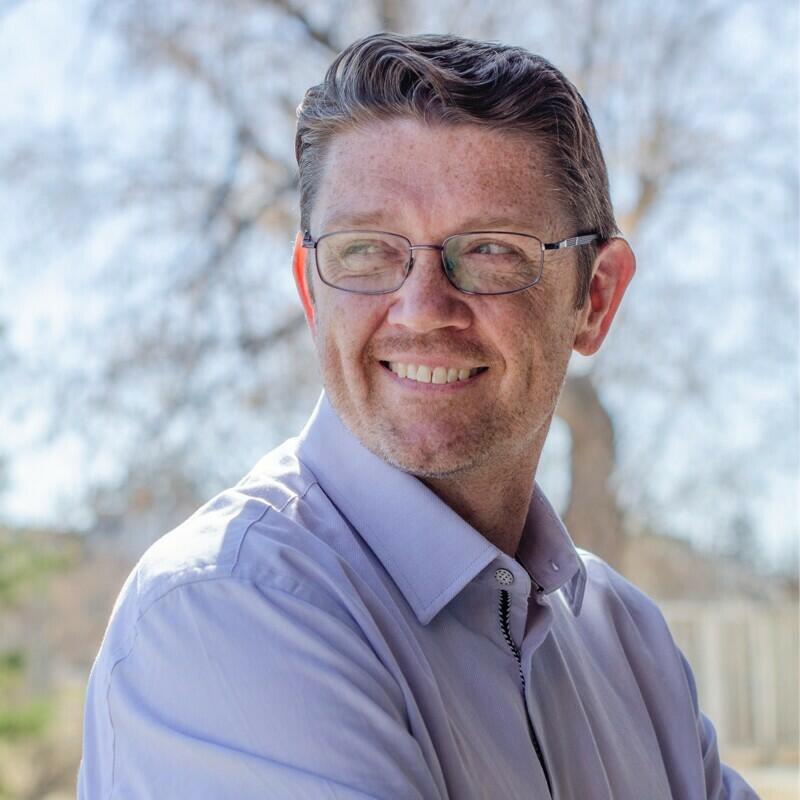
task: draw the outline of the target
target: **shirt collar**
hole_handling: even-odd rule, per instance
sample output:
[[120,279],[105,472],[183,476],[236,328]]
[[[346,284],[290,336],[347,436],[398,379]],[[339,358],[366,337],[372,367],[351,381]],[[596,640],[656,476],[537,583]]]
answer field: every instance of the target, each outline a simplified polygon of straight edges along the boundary
[[[426,624],[479,573],[496,558],[505,555],[453,511],[418,479],[388,464],[363,446],[341,421],[323,392],[311,417],[299,437],[298,456],[311,470],[323,490],[354,527],[382,563],[414,611],[421,624]],[[516,557],[543,592],[548,594],[562,588],[574,616],[580,612],[586,578],[585,567],[562,523],[537,483]]]

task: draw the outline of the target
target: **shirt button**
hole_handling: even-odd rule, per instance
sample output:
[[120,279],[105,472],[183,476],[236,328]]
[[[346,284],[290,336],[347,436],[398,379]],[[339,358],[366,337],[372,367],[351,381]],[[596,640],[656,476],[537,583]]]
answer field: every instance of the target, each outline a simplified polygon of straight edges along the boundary
[[514,580],[514,576],[512,572],[507,569],[503,568],[499,568],[495,571],[494,576],[497,582],[501,585],[507,586],[513,584]]

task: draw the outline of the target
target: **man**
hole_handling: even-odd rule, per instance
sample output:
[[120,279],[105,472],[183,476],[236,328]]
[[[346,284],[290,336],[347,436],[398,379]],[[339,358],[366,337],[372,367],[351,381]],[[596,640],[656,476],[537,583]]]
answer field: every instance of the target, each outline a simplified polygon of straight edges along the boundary
[[551,64],[523,50],[446,36],[377,35],[355,42],[336,59],[322,84],[309,90],[298,112],[297,149],[301,187],[301,229],[294,251],[294,274],[319,358],[325,391],[304,431],[267,456],[235,487],[223,493],[149,548],[123,588],[89,679],[79,790],[81,798],[296,798],[650,800],[756,797],[738,774],[720,764],[713,726],[699,711],[693,676],[654,604],[598,558],[577,549],[533,479],[572,350],[589,356],[601,346],[635,268],[633,253],[616,231],[602,156],[588,112],[576,89]]

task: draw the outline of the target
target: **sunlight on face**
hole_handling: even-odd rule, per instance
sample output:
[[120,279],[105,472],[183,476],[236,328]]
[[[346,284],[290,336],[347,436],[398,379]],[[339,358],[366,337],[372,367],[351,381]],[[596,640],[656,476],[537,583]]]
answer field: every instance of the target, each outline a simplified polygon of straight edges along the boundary
[[[530,450],[533,441],[545,433],[561,387],[573,343],[576,317],[571,305],[576,282],[573,258],[555,252],[537,285],[519,293],[492,297],[465,295],[447,282],[438,250],[418,250],[412,271],[400,290],[384,295],[357,295],[329,287],[313,275],[316,304],[315,338],[325,388],[340,417],[363,444],[386,461],[419,476],[451,475],[489,463],[504,464]],[[572,232],[558,210],[540,153],[532,142],[474,126],[425,126],[415,120],[404,119],[374,124],[338,135],[332,143],[310,221],[314,238],[341,229],[378,229],[402,234],[418,244],[440,244],[448,235],[473,230],[489,229],[532,234],[549,241]]]

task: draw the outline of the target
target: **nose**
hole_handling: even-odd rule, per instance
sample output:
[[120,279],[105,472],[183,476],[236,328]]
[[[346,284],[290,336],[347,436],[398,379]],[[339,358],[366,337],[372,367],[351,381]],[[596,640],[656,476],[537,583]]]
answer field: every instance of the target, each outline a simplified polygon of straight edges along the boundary
[[472,312],[467,301],[467,296],[455,289],[448,281],[443,271],[441,251],[435,248],[414,250],[413,266],[404,283],[393,295],[393,300],[387,315],[387,322],[418,333],[424,333],[443,328],[465,329],[471,324]]

